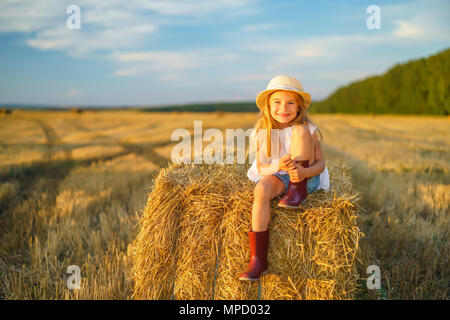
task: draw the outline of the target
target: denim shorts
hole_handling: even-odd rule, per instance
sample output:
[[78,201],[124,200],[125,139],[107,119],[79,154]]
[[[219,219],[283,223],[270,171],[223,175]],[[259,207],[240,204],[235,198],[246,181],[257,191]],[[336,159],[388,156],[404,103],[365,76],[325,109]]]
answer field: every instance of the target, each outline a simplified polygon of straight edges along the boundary
[[[318,189],[320,181],[320,175],[315,176],[307,179],[307,193],[310,194],[314,192]],[[289,184],[290,179],[288,174],[281,174],[278,172],[273,174],[275,176],[281,180],[284,184],[285,186],[285,190],[281,196],[282,196],[287,192]]]

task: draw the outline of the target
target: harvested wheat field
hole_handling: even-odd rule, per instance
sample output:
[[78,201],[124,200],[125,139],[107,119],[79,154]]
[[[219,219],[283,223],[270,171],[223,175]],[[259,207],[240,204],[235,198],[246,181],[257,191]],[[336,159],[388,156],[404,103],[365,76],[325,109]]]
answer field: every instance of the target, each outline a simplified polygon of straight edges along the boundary
[[277,207],[276,202],[272,200],[269,251],[269,273],[260,279],[262,283],[239,281],[238,274],[245,268],[250,256],[247,233],[250,228],[254,183],[246,178],[247,165],[207,165],[171,164],[160,172],[149,196],[140,224],[140,231],[134,246],[132,277],[135,285],[134,298],[140,299],[354,299],[359,275],[356,266],[358,259],[358,242],[362,235],[356,223],[358,208],[358,193],[353,189],[348,169],[341,163],[329,162],[331,189],[327,192],[319,191],[310,195],[303,207],[297,210],[289,210]]
[[[450,243],[447,238],[450,224],[450,117],[429,116],[312,114],[311,118],[323,134],[323,151],[331,176],[331,188],[339,188],[338,194],[348,194],[349,202],[362,208],[348,207],[348,213],[356,216],[355,221],[337,220],[344,228],[320,235],[321,230],[309,229],[317,221],[312,219],[314,197],[323,196],[331,205],[332,195],[314,195],[308,200],[311,207],[305,212],[290,213],[279,209],[273,200],[270,242],[270,273],[262,278],[260,289],[258,283],[238,283],[235,276],[248,263],[249,251],[246,233],[250,225],[251,187],[249,179],[224,179],[231,174],[243,177],[239,167],[196,166],[199,170],[181,166],[168,167],[175,142],[171,141],[171,132],[182,127],[192,133],[194,121],[202,120],[204,129],[252,128],[257,118],[256,113],[152,113],[133,111],[34,111],[14,110],[12,114],[0,115],[0,299],[126,299],[151,297],[173,299],[194,296],[222,299],[232,296],[236,298],[298,299],[323,297],[365,299],[448,299],[450,283]],[[346,270],[342,254],[338,255],[332,268],[327,268],[334,250],[344,250],[330,244],[330,237],[338,236],[338,231],[349,237],[346,249],[356,249],[356,257],[350,263],[358,271]],[[381,289],[369,289],[366,284],[369,265],[378,265],[381,273]],[[80,266],[81,289],[73,290],[67,287],[70,265]],[[346,227],[357,225],[361,230],[358,247],[351,245],[357,235]],[[163,226],[165,231],[148,235],[148,244],[143,235],[157,224]],[[156,273],[162,286],[145,286]],[[199,187],[200,178],[207,175],[201,169],[209,170],[204,188]],[[157,248],[147,257],[138,254],[152,247]],[[329,222],[326,209],[316,216]],[[211,234],[215,237],[191,237],[189,230],[195,235]],[[156,264],[141,265],[154,260],[155,256],[162,257]],[[151,204],[155,191],[163,196]],[[150,217],[148,212],[157,208],[160,214]],[[169,177],[173,182],[182,181],[169,190]],[[180,246],[195,240],[197,247]],[[197,250],[208,252],[208,256],[196,255]],[[292,277],[293,270],[300,270],[300,277]],[[191,277],[193,283],[185,285],[185,277]],[[318,235],[325,238],[311,246]],[[274,247],[289,247],[293,250],[279,250]],[[288,260],[297,253],[300,260]],[[273,286],[277,277],[281,287]],[[281,265],[281,260],[294,262]],[[349,192],[352,184],[357,191]]]

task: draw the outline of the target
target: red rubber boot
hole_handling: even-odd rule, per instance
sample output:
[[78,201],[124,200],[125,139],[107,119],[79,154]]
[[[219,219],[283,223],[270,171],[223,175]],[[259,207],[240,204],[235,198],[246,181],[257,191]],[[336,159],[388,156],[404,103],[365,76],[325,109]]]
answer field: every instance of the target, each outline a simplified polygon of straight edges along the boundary
[[[298,209],[301,203],[306,199],[308,194],[307,191],[307,178],[306,178],[300,182],[296,183],[289,182],[288,190],[284,196],[279,200],[278,206],[281,207],[293,209]],[[309,160],[305,160],[303,161],[296,161],[301,164],[301,166],[306,168],[309,164]]]
[[256,232],[249,231],[249,239],[250,245],[251,259],[245,271],[239,275],[239,280],[244,280],[255,281],[259,280],[260,276],[266,273],[268,269],[268,264],[267,255],[268,251],[269,233],[267,229],[266,231]]

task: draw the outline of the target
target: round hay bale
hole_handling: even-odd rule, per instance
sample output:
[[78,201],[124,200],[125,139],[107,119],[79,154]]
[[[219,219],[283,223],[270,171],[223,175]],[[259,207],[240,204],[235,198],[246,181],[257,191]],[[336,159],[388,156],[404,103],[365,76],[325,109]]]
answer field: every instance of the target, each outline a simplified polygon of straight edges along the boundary
[[83,109],[79,108],[71,108],[70,111],[70,113],[75,114],[81,114],[83,111]]
[[327,165],[330,175],[330,192],[321,190],[309,195],[304,206],[296,211],[277,207],[278,197],[271,201],[270,237],[268,258],[269,266],[268,274],[262,277],[260,282],[238,281],[238,274],[245,269],[250,258],[249,246],[247,233],[250,229],[254,184],[246,175],[249,165],[197,165],[171,164],[161,170],[152,189],[139,224],[140,231],[133,245],[133,265],[131,274],[134,281],[134,299],[342,299],[354,299],[358,277],[356,265],[358,258],[358,242],[362,234],[357,226],[358,194],[352,187],[349,171],[342,162],[336,163],[328,161]]
[[0,108],[0,115],[8,115],[12,113],[12,110],[7,108]]

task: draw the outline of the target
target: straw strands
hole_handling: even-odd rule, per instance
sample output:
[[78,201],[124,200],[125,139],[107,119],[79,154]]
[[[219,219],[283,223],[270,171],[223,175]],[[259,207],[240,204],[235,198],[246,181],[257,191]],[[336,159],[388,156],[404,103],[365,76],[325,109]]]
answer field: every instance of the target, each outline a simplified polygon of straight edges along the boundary
[[304,206],[295,211],[277,207],[278,197],[271,201],[271,219],[269,227],[269,272],[258,282],[238,281],[238,274],[245,269],[250,257],[247,232],[250,230],[254,183],[245,176],[249,165],[188,165],[171,163],[168,167],[161,169],[150,194],[140,222],[140,231],[133,245],[133,258],[132,276],[134,283],[134,299],[349,299],[354,298],[358,277],[356,266],[359,254],[358,242],[362,234],[356,224],[357,213],[360,209],[358,205],[358,193],[353,189],[348,168],[342,163],[328,161],[327,165],[330,175],[330,192],[321,190],[309,195]]

